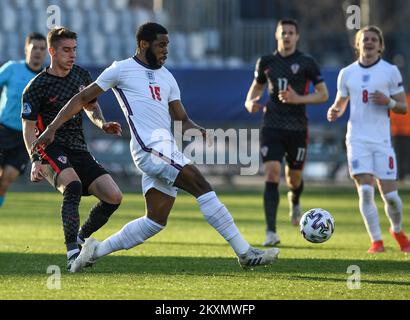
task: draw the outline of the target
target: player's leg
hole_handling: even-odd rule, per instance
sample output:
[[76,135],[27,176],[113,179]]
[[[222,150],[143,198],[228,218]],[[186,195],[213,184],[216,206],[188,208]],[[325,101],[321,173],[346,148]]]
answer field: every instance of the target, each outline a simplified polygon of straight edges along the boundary
[[82,194],[82,184],[77,174],[68,159],[67,155],[59,146],[52,144],[43,151],[41,152],[43,167],[42,173],[50,184],[56,188],[59,192],[63,194],[63,202],[61,208],[61,215],[68,261],[67,267],[70,268],[71,263],[79,253],[80,249],[77,243],[77,237],[80,223],[79,206]]
[[277,212],[280,200],[279,191],[279,186],[281,174],[281,166],[285,151],[282,138],[282,131],[270,128],[263,128],[261,132],[260,150],[264,167],[265,184],[264,189],[264,194],[263,198],[264,202],[264,208],[266,227],[266,238],[262,246],[273,246],[279,243],[280,239],[276,230],[276,226]]
[[79,176],[83,186],[83,196],[92,195],[96,196],[100,201],[91,209],[88,217],[81,227],[78,236],[78,240],[80,244],[84,243],[85,238],[88,238],[93,233],[105,225],[111,216],[118,208],[122,200],[122,194],[118,186],[105,169],[86,151],[70,155],[70,160]]
[[276,230],[277,212],[280,200],[279,190],[279,186],[281,173],[281,161],[265,161],[263,165],[264,165],[264,170],[265,182],[264,195],[263,199],[265,216],[266,228],[266,236],[265,240],[262,245],[265,246],[273,246],[281,242]]
[[288,165],[286,165],[285,170],[285,174],[287,185],[289,188],[287,195],[289,206],[289,215],[292,225],[297,226],[299,225],[301,214],[300,198],[302,193],[304,189],[304,184],[302,174],[302,170],[296,169],[290,169]]
[[21,175],[23,174],[27,166],[29,158],[23,144],[22,144],[12,149],[0,150],[0,166],[2,166],[0,177],[0,208],[4,202],[5,196],[7,191],[15,180]]
[[235,224],[231,215],[224,205],[221,203],[210,185],[196,167],[192,165],[186,165],[180,172],[175,182],[175,186],[188,192],[196,197],[200,208],[203,213],[206,220],[211,225],[231,244],[234,250],[238,255],[246,253],[249,248],[249,244],[244,240]]
[[77,241],[77,237],[79,229],[80,223],[79,206],[82,193],[82,185],[80,180],[73,168],[67,168],[60,172],[56,179],[56,187],[63,195],[63,202],[61,208],[61,214],[63,226],[67,256],[69,263],[80,251]]
[[289,189],[287,196],[289,204],[289,214],[292,225],[298,226],[301,215],[300,197],[304,189],[303,174],[303,169],[307,153],[307,146],[308,136],[307,131],[286,131],[285,139],[286,151],[286,161],[285,174],[287,185]]
[[[143,243],[148,239],[155,235],[165,228],[166,222],[175,200],[174,190],[170,191],[171,195],[163,192],[153,187],[150,188],[147,183],[155,182],[154,185],[162,182],[152,177],[145,177],[145,186],[143,176],[143,185],[146,203],[146,215],[128,223],[119,231],[101,242],[99,242],[93,238],[87,238],[80,254],[73,264],[70,272],[78,272],[89,263],[93,263],[97,259],[113,252],[125,249],[128,250]],[[148,187],[146,191],[144,187]]]
[[113,213],[117,210],[121,203],[122,199],[122,193],[117,185],[109,174],[104,174],[93,181],[88,189],[89,194],[96,196],[100,201],[91,209],[88,217],[81,227],[78,236],[78,241],[82,243],[96,231],[106,224]]
[[179,173],[175,181],[175,186],[184,190],[196,197],[201,211],[209,224],[216,229],[221,236],[230,244],[238,257],[239,262],[243,267],[269,264],[273,262],[279,253],[279,250],[275,248],[264,251],[252,248],[249,244],[243,237],[235,224],[232,216],[225,206],[221,203],[216,194],[212,189],[210,185],[197,168],[193,165],[185,165]]
[[251,248],[247,242],[243,239],[233,222],[231,215],[219,201],[209,184],[194,166],[188,165],[189,161],[177,148],[175,143],[171,141],[162,141],[151,145],[140,150],[134,147],[136,142],[132,139],[131,147],[133,158],[137,166],[143,173],[142,185],[147,205],[147,215],[131,222],[117,233],[101,243],[91,238],[87,239],[72,271],[77,273],[89,260],[123,249],[128,249],[141,243],[159,232],[163,229],[177,193],[176,187],[182,188],[195,196],[206,219],[231,245],[237,253],[240,260],[241,265],[261,265],[273,262],[280,251],[276,248],[268,251],[263,251]]
[[390,222],[391,228],[395,233],[399,233],[402,229],[402,213],[403,207],[401,199],[398,193],[397,182],[394,180],[378,180],[378,185],[381,196],[384,202],[384,206],[385,212]]
[[398,193],[398,187],[396,179],[397,174],[396,165],[396,161],[394,151],[392,148],[386,148],[375,153],[377,175],[380,178],[377,180],[380,193],[384,203],[385,212],[390,222],[391,227],[389,228],[390,233],[400,246],[402,252],[410,252],[410,242],[402,229],[403,206],[402,201]]
[[4,202],[5,196],[7,191],[13,182],[17,179],[20,174],[19,170],[18,170],[12,166],[8,165],[7,165],[3,167],[2,173],[0,177],[0,208],[1,208]]
[[374,191],[374,184],[375,164],[373,156],[374,150],[370,146],[357,143],[347,143],[347,156],[349,172],[355,183],[359,198],[359,209],[365,224],[367,231],[372,242],[372,245],[368,251],[370,253],[384,252],[384,248],[381,233],[378,210],[375,202]]
[[375,202],[374,193],[374,179],[373,175],[369,174],[358,174],[353,177],[354,179],[359,197],[359,209],[365,224],[368,233],[372,242],[372,247],[367,251],[370,253],[384,252],[384,249],[380,227],[378,210]]
[[150,188],[145,194],[146,208],[146,215],[127,223],[120,231],[106,239],[97,246],[93,255],[93,260],[116,251],[124,249],[130,249],[145,242],[147,240],[165,228],[169,214],[173,206],[176,197],[164,193],[154,188]]

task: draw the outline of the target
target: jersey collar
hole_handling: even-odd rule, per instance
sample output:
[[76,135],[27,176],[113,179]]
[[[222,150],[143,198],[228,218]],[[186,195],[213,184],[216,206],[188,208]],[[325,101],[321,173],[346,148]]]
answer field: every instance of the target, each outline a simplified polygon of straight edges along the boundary
[[283,59],[287,59],[295,56],[300,53],[299,52],[297,49],[290,55],[285,57],[281,55],[278,51],[279,50],[275,50],[274,55],[275,55]]
[[139,64],[148,69],[155,70],[157,70],[161,68],[163,66],[160,66],[156,68],[152,67],[149,65],[143,62],[139,59],[138,58],[135,54],[132,58]]
[[373,64],[367,65],[368,66],[361,64],[358,60],[358,65],[359,63],[360,67],[368,69],[366,68],[370,68],[380,62],[381,58],[380,56]]

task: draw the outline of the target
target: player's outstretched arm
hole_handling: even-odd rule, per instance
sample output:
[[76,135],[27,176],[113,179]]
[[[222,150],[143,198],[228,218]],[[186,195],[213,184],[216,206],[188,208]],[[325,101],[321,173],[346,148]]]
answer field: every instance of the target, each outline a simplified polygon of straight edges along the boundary
[[336,121],[337,119],[343,115],[346,109],[349,99],[349,97],[342,97],[340,93],[341,92],[338,92],[335,100],[332,106],[328,109],[327,116],[327,120],[330,122]]
[[266,84],[261,84],[254,80],[249,89],[245,103],[245,107],[249,113],[256,113],[264,106],[261,104],[257,102],[262,98],[265,88]]
[[46,146],[53,142],[56,130],[62,126],[66,121],[70,120],[73,116],[81,111],[84,105],[86,105],[97,98],[100,94],[104,92],[97,84],[93,83],[86,88],[82,91],[75,95],[60,111],[56,117],[49,125],[39,138],[32,143],[31,154],[40,146]]
[[109,134],[115,134],[119,136],[121,136],[122,130],[121,125],[117,122],[106,122],[106,121],[103,115],[100,105],[96,102],[92,102],[83,107],[84,110],[86,114],[91,121],[92,123],[105,132]]

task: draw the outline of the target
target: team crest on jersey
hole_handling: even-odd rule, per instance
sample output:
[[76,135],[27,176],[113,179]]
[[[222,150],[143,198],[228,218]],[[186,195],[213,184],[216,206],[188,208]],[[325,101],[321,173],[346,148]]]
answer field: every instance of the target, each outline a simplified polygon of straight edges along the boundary
[[67,162],[67,157],[63,156],[60,156],[56,159],[59,160],[61,163],[66,164]]
[[300,65],[296,63],[295,63],[290,66],[292,67],[290,67],[293,73],[293,74],[297,74],[298,70],[299,72],[300,66]]
[[365,82],[369,82],[370,78],[370,75],[368,74],[362,76],[362,81]]
[[153,71],[146,71],[146,73],[147,77],[150,82],[151,83],[155,82],[155,78],[154,73]]
[[22,111],[23,115],[30,115],[32,111],[32,106],[28,103],[24,103],[23,105],[23,109]]
[[269,146],[262,146],[260,150],[261,153],[263,157],[266,157],[268,153],[269,148],[267,147]]

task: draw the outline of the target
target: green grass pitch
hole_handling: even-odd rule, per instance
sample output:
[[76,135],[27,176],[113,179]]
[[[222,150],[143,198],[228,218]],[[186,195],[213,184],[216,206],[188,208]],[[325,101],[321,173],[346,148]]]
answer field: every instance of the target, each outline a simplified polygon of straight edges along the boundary
[[[386,249],[386,253],[375,256],[366,253],[369,246],[369,239],[359,213],[357,195],[353,189],[328,188],[316,189],[307,187],[302,199],[303,209],[318,207],[325,208],[333,214],[335,221],[335,233],[328,242],[321,244],[311,244],[304,240],[296,228],[290,225],[287,214],[288,208],[284,190],[282,190],[278,219],[278,230],[282,240],[280,259],[271,266],[244,271],[240,268],[233,252],[229,246],[204,220],[194,198],[186,194],[179,195],[165,230],[142,245],[127,251],[121,251],[100,259],[94,267],[77,274],[69,274],[65,268],[66,262],[60,214],[61,196],[56,193],[9,193],[0,214],[0,299],[150,299],[154,300],[171,299],[267,299],[271,300],[282,299],[410,299],[410,257],[399,251],[397,245],[388,233],[388,224],[379,195],[377,199]],[[264,223],[261,192],[220,193],[220,198],[232,213],[241,232],[252,245],[259,246],[264,239]],[[124,224],[144,214],[144,203],[141,194],[125,194],[122,205],[108,223],[93,236],[101,240],[119,230]],[[360,267],[360,289],[351,289],[348,285],[349,278],[356,274],[346,273],[351,265]],[[404,204],[404,227],[410,233],[410,218],[409,213],[410,191],[401,191]],[[55,274],[47,273],[47,268],[53,265],[59,266],[61,270],[60,288],[51,286]],[[81,200],[81,217],[83,221],[96,199],[89,197]],[[358,287],[354,280],[351,285]]]

